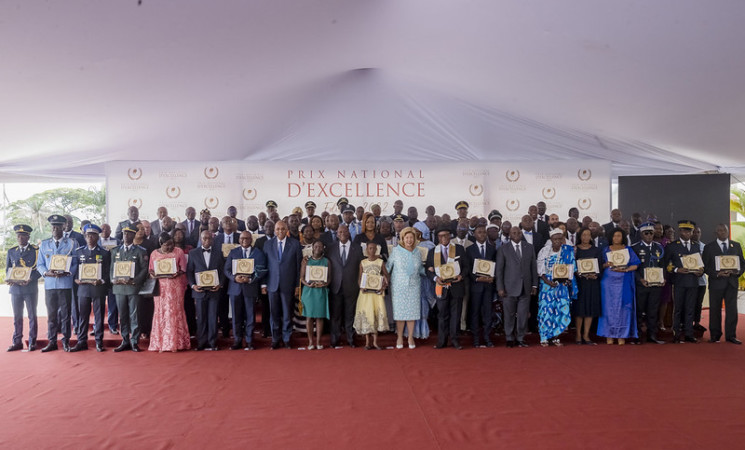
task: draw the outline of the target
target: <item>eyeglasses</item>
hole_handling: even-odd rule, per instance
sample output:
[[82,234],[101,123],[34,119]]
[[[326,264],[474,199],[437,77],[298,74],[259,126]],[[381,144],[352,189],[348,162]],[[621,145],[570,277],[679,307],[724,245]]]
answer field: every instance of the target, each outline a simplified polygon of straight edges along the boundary
[[643,231],[642,234],[654,234],[654,232],[652,231]]

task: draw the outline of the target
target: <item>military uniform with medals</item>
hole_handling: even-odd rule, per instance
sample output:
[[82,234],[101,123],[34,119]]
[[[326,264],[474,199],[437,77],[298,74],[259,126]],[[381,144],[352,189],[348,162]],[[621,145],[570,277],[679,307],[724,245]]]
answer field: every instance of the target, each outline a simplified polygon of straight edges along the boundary
[[[38,282],[40,275],[36,270],[38,248],[28,242],[22,249],[20,245],[8,249],[6,260],[6,268],[10,271],[14,267],[31,267],[30,280],[26,283],[8,281],[14,317],[14,330],[12,340],[12,344],[7,351],[23,350],[23,316],[24,304],[27,312],[29,324],[29,351],[35,350],[38,329],[37,320],[38,288]],[[13,228],[17,235],[22,234],[29,235],[33,230],[29,225],[17,225]]]
[[[640,264],[635,272],[636,290],[636,307],[638,336],[641,336],[641,324],[645,321],[647,330],[647,342],[664,343],[657,339],[659,306],[663,286],[644,286],[645,268],[664,268],[664,249],[661,244],[653,240],[650,244],[646,244],[642,239],[634,244],[632,248],[640,260]],[[654,223],[645,223],[640,226],[639,230],[640,234],[647,232],[654,232]]]

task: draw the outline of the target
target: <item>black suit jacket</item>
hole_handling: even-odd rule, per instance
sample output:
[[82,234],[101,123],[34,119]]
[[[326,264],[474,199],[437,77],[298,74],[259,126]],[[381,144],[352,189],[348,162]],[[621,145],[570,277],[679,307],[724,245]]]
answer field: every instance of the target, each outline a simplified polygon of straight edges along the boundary
[[610,235],[616,228],[614,223],[612,222],[608,222],[610,223],[603,224],[602,226],[604,230],[604,235],[608,241],[612,240]]
[[[237,232],[247,231],[245,221],[236,218],[237,226]],[[218,232],[223,232],[223,230],[221,224],[218,227]]]
[[[225,241],[225,234],[219,231],[217,235],[214,239],[213,245],[221,251],[222,251],[222,246]],[[239,240],[240,234],[236,232],[232,233],[232,244],[239,245]]]
[[[469,276],[471,280],[471,284],[470,288],[472,293],[480,293],[486,290],[493,290],[495,283],[476,282],[476,276],[469,272]],[[466,254],[468,258],[468,263],[469,267],[473,268],[476,259],[481,259],[480,248],[479,242],[475,242],[474,244],[465,249]],[[497,250],[495,246],[487,241],[485,243],[485,257],[484,259],[496,262],[497,254]]]
[[[455,243],[451,242],[450,245],[455,245],[455,263],[459,265],[462,278],[461,282],[451,283],[450,290],[453,297],[464,297],[465,293],[465,286],[469,276],[470,268],[464,247]],[[441,252],[439,245],[434,248],[429,250],[426,263],[426,276],[433,280],[435,279],[436,275],[428,269],[434,268],[434,252],[436,251]]]
[[[203,254],[203,250],[201,246],[191,250],[189,253],[187,268],[187,278],[190,286],[196,285],[196,273],[211,270],[217,270],[220,284],[222,285],[224,281],[224,259],[221,250],[213,244],[211,251],[210,261],[208,267],[205,263]],[[198,292],[192,289],[192,298],[204,298],[207,292]]]
[[[542,242],[545,243],[549,238],[549,230],[550,232],[549,226],[545,221],[535,220],[534,233],[537,228],[537,233],[543,238]],[[536,253],[541,249],[542,247],[537,247]]]
[[361,246],[353,244],[351,240],[347,240],[347,255],[346,264],[342,264],[341,255],[341,243],[337,241],[326,247],[326,256],[331,263],[331,279],[330,292],[334,294],[342,293],[347,297],[356,299],[359,292],[359,286],[358,282],[359,274],[359,268],[362,257],[362,253]]
[[536,233],[534,230],[532,234],[533,236],[533,240],[532,244],[528,243],[523,233],[523,241],[524,241],[532,246],[535,256],[537,256],[538,252],[543,248],[548,239],[544,237],[541,233]]
[[270,237],[264,234],[254,241],[253,246],[255,247],[263,250],[264,246],[268,240],[273,239],[273,237],[270,238]]
[[673,274],[673,283],[682,287],[697,287],[699,277],[691,273],[675,273],[674,269],[683,267],[681,257],[685,255],[692,254],[700,252],[700,243],[695,243],[690,240],[690,250],[687,250],[679,238],[678,240],[668,243],[665,249],[665,265],[669,272]]
[[189,228],[188,219],[180,223],[185,227],[186,243],[190,245],[195,248],[199,246],[199,231],[201,224],[200,220],[195,219],[193,223],[193,229],[191,233],[187,232]]
[[737,276],[718,277],[716,269],[716,257],[724,254],[716,239],[705,245],[702,257],[705,267],[705,271],[708,276],[709,286],[710,289],[725,289],[728,284],[736,288],[738,287],[738,278],[742,275],[745,270],[745,261],[741,246],[738,242],[730,240],[726,255],[735,255],[739,257],[740,263],[740,269]]

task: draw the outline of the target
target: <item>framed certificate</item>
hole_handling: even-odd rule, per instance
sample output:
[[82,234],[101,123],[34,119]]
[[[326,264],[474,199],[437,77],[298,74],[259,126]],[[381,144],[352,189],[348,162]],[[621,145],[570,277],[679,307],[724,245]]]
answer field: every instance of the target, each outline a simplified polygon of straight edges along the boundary
[[383,276],[374,274],[363,273],[361,278],[360,287],[365,290],[376,291],[380,291],[383,286]]
[[116,261],[114,264],[114,279],[124,279],[126,280],[134,278],[135,274],[135,265],[134,261]]
[[307,265],[305,274],[306,282],[310,283],[315,282],[320,282],[325,283],[327,280],[328,272],[327,267],[321,266],[313,266]]
[[254,274],[254,259],[248,258],[244,259],[232,259],[232,271],[233,275],[250,275]]
[[32,269],[31,267],[15,266],[16,267],[9,268],[7,272],[7,280],[13,282],[25,282],[30,281],[31,273]]
[[71,263],[72,261],[70,257],[66,255],[55,254],[51,257],[49,269],[53,272],[57,272],[62,273],[70,271]]
[[84,263],[80,265],[78,273],[81,283],[93,283],[97,281],[102,279],[101,274],[101,264],[95,263]]
[[608,252],[606,255],[608,261],[615,267],[623,267],[628,265],[630,257],[629,253],[627,248],[623,248],[625,249]]
[[552,269],[552,280],[569,280],[573,279],[573,265],[569,264],[555,264]]
[[159,260],[155,262],[154,267],[154,271],[156,276],[169,276],[173,275],[177,273],[177,264],[175,258],[165,258]]
[[302,252],[302,256],[303,258],[307,257],[308,258],[312,257],[312,245],[307,245],[303,247]]
[[644,269],[644,278],[647,283],[651,286],[662,286],[664,283],[664,275],[663,268],[653,267],[648,267]]
[[496,263],[493,261],[482,259],[475,259],[473,266],[473,273],[480,276],[494,277]]
[[598,259],[594,258],[586,258],[582,259],[578,259],[577,262],[578,273],[581,274],[595,273],[595,274],[599,273]]
[[731,271],[736,271],[736,272],[740,270],[740,259],[735,255],[722,255],[715,257],[715,267],[716,271],[720,271],[724,270]]
[[681,260],[683,267],[689,270],[697,270],[704,267],[703,261],[700,253],[697,252],[692,254],[682,256]]
[[217,270],[209,270],[195,273],[197,284],[200,287],[214,287],[219,285],[219,278]]
[[435,269],[436,274],[439,276],[442,281],[448,281],[456,278],[460,273],[460,265],[450,262],[451,263],[441,264],[440,267]]
[[224,258],[227,258],[231,250],[239,246],[239,244],[230,244],[224,243],[221,248],[222,252]]
[[420,255],[422,262],[426,262],[429,251],[430,250],[425,247],[417,247],[420,253]]

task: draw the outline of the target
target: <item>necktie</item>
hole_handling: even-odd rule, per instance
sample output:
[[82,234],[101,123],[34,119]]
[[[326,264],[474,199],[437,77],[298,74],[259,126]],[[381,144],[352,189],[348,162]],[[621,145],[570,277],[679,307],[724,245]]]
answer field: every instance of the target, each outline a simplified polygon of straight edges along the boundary
[[442,257],[444,262],[447,262],[448,260],[448,248],[447,246],[443,246],[442,249]]
[[337,238],[337,235],[335,231],[331,231],[332,237],[332,242],[336,242]]
[[243,250],[243,257],[244,259],[247,258],[247,255],[245,247]]
[[55,244],[56,248],[60,248],[59,247],[60,242],[59,241],[55,241]]
[[515,244],[515,250],[518,257],[518,259],[520,259],[522,258],[520,245],[519,244]]
[[727,251],[727,244],[728,243],[724,242],[722,244],[722,249],[723,253],[726,253]]
[[570,240],[573,245],[575,244],[575,235],[573,234],[570,235]]
[[191,235],[193,230],[193,221],[189,221],[188,231],[189,235]]
[[480,244],[480,250],[481,258],[484,259],[485,257],[485,246],[484,244]]
[[281,240],[279,243],[278,259],[280,260],[282,259],[283,247],[283,243]]
[[690,245],[688,241],[686,241],[684,245],[687,251],[690,251]]
[[342,264],[345,265],[346,263],[347,257],[346,244],[343,244],[342,247],[342,256],[341,254],[342,260]]
[[232,244],[232,235],[228,235],[228,239],[227,243],[230,244]]

